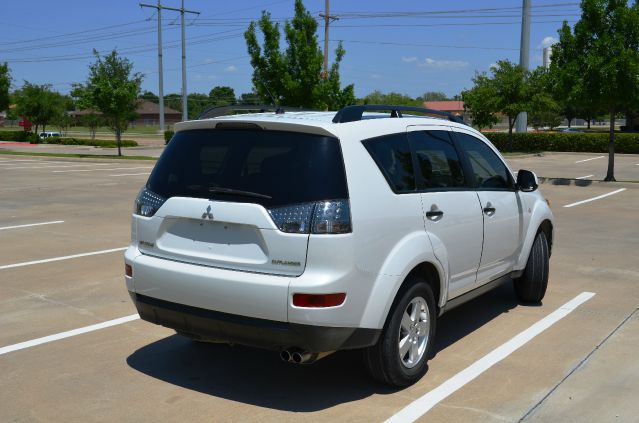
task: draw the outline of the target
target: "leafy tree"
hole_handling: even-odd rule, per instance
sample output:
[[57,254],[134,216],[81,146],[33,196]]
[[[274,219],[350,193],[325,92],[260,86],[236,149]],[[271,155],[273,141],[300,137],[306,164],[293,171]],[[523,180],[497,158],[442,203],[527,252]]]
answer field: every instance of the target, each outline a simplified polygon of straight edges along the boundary
[[[251,23],[244,34],[253,69],[252,81],[256,92],[263,101],[271,102],[271,96],[278,105],[296,106],[321,109],[336,109],[355,102],[353,84],[341,89],[339,74],[339,65],[344,55],[345,51],[340,43],[335,53],[335,59],[327,75],[321,75],[323,54],[319,47],[316,33],[318,25],[316,20],[305,8],[301,0],[295,0],[295,17],[290,21],[286,21],[284,27],[285,36],[288,47],[284,52],[280,51],[280,25],[272,22],[270,13],[263,11],[259,21]],[[261,46],[258,40],[257,33],[258,27],[262,34],[263,42]]]
[[400,105],[420,107],[422,106],[422,101],[414,99],[406,95],[394,92],[387,93],[383,93],[378,90],[376,90],[369,94],[359,101],[362,104],[381,104]]
[[491,84],[496,94],[495,104],[497,111],[508,117],[509,126],[509,139],[508,150],[512,149],[512,131],[518,115],[522,112],[526,110],[532,94],[528,88],[527,79],[529,73],[520,66],[514,64],[508,60],[502,60],[497,62],[497,66],[491,69],[493,75]]
[[65,111],[61,112],[54,118],[53,122],[58,128],[62,136],[66,136],[69,126],[73,123],[73,118]]
[[104,120],[103,120],[102,116],[96,113],[91,110],[88,114],[82,116],[80,120],[81,123],[89,128],[90,135],[92,140],[94,140],[98,127],[104,124]]
[[444,101],[448,100],[448,98],[446,94],[442,92],[436,91],[426,91],[422,96],[417,98],[417,100],[424,101]]
[[133,65],[128,59],[120,57],[115,49],[108,55],[101,57],[95,49],[96,62],[89,66],[89,76],[86,84],[74,84],[74,93],[79,96],[81,103],[85,104],[86,108],[91,108],[101,112],[109,127],[114,131],[118,147],[118,155],[121,156],[121,134],[128,127],[129,121],[135,118],[135,114],[138,104],[138,99],[143,76],[139,73],[132,73]]
[[32,84],[25,81],[23,86],[15,95],[18,115],[22,116],[32,122],[35,126],[35,134],[39,133],[38,129],[42,125],[42,131],[46,131],[46,125],[53,121],[64,112],[64,103],[63,98],[59,93],[51,91],[51,85],[42,85]]
[[234,104],[236,101],[236,97],[233,88],[226,86],[217,86],[210,90],[208,97],[212,106],[222,106]]
[[8,110],[10,102],[9,90],[11,83],[11,77],[7,63],[3,63],[5,64],[0,64],[0,111]]
[[260,99],[258,95],[258,94],[251,92],[253,93],[242,93],[239,98],[239,100],[240,104],[251,105],[255,105],[260,104]]
[[159,97],[152,92],[147,90],[142,93],[139,98],[157,104],[159,104]]
[[[164,102],[165,106],[180,112],[182,111],[182,99],[181,94],[173,93],[167,94],[169,95],[164,96]],[[188,101],[188,95],[187,97],[187,103]]]
[[562,120],[562,106],[551,96],[552,82],[552,77],[549,71],[542,67],[539,67],[531,72],[528,81],[528,89],[531,93],[531,97],[529,105],[529,119],[533,127],[536,129],[547,126],[552,129],[560,124]]
[[189,119],[196,119],[206,108],[210,106],[211,102],[208,95],[200,93],[192,93],[187,95],[187,103],[188,109]]
[[464,108],[470,113],[473,125],[480,130],[484,128],[493,128],[491,127],[500,121],[496,114],[497,109],[496,100],[497,95],[490,79],[485,73],[477,73],[473,79],[474,86],[471,90],[462,91],[461,96],[464,103]]
[[572,30],[566,21],[559,31],[559,43],[553,47],[553,66],[557,68],[568,67],[577,78],[573,80],[576,86],[573,95],[578,98],[589,98],[597,110],[605,110],[609,115],[610,120],[609,137],[609,159],[605,181],[614,181],[615,121],[617,114],[636,106],[639,99],[639,5],[636,1],[630,6],[626,0],[582,0],[581,5],[582,12],[581,17]]

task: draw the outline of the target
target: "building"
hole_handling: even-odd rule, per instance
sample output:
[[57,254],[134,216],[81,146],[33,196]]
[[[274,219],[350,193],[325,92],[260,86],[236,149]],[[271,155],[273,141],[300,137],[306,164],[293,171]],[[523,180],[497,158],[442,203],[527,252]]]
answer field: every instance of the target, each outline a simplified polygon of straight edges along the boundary
[[[139,105],[135,112],[137,116],[136,119],[130,122],[130,127],[141,126],[155,126],[159,125],[159,105],[155,103],[145,100],[140,100]],[[166,106],[164,108],[165,124],[170,125],[174,124],[182,120],[182,113]],[[89,109],[70,112],[69,115],[78,118],[90,114],[102,114]]]
[[[427,101],[422,104],[426,108],[444,111],[448,112],[463,118],[465,123],[472,124],[471,114],[464,110],[464,102],[460,100],[448,100],[446,101]],[[493,127],[498,129],[508,128],[508,118],[497,112],[497,117],[501,120]]]

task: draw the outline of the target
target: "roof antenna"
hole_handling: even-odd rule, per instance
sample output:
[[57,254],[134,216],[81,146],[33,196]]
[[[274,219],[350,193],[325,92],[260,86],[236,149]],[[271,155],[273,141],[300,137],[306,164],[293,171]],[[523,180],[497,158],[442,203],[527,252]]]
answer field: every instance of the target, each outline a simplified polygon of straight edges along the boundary
[[276,107],[275,114],[283,114],[285,113],[283,109],[279,107],[274,97],[268,88],[268,87],[261,78],[260,79],[258,75],[259,82],[260,81],[265,89],[271,100],[273,105]]

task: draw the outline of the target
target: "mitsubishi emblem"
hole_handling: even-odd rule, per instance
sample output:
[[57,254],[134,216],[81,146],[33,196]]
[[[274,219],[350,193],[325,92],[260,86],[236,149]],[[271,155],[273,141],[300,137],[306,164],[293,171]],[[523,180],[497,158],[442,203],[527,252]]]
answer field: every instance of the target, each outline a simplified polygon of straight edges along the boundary
[[208,205],[207,209],[206,210],[202,215],[202,219],[213,219],[213,215],[211,211],[212,210],[211,205]]

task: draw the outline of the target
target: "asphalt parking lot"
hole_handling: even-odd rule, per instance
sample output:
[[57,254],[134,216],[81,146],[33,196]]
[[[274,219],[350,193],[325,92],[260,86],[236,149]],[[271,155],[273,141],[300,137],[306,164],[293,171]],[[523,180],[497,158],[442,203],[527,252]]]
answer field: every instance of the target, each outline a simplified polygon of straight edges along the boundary
[[[310,366],[294,366],[280,361],[277,353],[223,345],[199,344],[177,336],[174,332],[136,319],[124,283],[122,250],[128,245],[132,204],[152,165],[152,161],[78,160],[0,155],[0,387],[0,421],[243,421],[384,421],[394,417],[401,422],[408,414],[423,421],[474,422],[558,421],[636,422],[639,411],[639,363],[636,350],[639,343],[639,183],[591,183],[605,174],[605,159],[599,155],[555,154],[509,159],[513,169],[526,168],[552,179],[540,186],[555,212],[556,228],[548,292],[541,306],[518,305],[510,286],[504,286],[444,315],[438,324],[436,352],[426,376],[413,387],[398,391],[375,384],[367,377],[356,351],[336,353]],[[639,181],[639,156],[617,156],[617,179]]]

